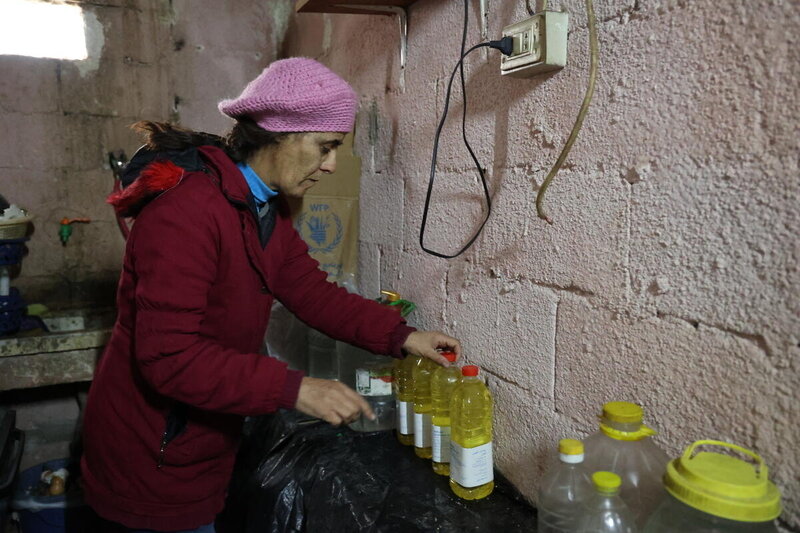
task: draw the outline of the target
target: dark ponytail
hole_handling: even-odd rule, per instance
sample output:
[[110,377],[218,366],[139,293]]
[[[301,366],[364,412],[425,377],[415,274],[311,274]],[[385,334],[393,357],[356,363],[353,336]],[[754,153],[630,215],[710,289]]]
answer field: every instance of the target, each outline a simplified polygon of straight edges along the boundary
[[251,119],[244,117],[240,117],[225,138],[204,132],[197,132],[169,123],[149,121],[140,121],[132,125],[133,129],[144,136],[146,148],[151,151],[182,150],[195,146],[211,145],[223,149],[230,158],[237,163],[246,161],[253,153],[264,146],[278,144],[291,133],[267,131],[261,128]]
[[145,138],[145,147],[151,151],[182,150],[193,146],[212,145],[224,149],[224,141],[221,137],[207,133],[197,132],[169,123],[149,121],[138,121],[130,127]]

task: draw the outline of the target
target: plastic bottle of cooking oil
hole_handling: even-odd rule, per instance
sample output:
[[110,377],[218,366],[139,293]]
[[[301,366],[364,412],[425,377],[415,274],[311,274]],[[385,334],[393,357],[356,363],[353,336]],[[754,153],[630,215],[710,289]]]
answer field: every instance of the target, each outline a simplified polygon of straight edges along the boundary
[[414,395],[413,382],[413,369],[421,358],[419,356],[409,355],[404,359],[396,361],[393,374],[393,382],[395,387],[396,403],[397,424],[396,424],[398,440],[405,445],[414,445],[413,410]]
[[537,507],[538,526],[537,533],[575,533],[585,503],[592,497],[594,490],[588,471],[584,467],[584,447],[581,441],[573,439],[562,439],[559,443],[559,463],[546,473],[539,488]]
[[662,477],[665,472],[669,457],[649,438],[657,433],[643,424],[643,409],[638,405],[628,402],[609,402],[604,405],[600,421],[600,431],[585,440],[585,465],[590,472],[609,471],[619,475],[622,480],[620,496],[634,515],[639,529],[643,527],[648,517],[663,497]]
[[450,487],[456,495],[464,499],[472,500],[484,498],[493,492],[492,421],[493,400],[487,387],[478,377],[479,370],[477,366],[467,365],[462,368],[462,380],[453,390],[450,406],[451,428]]
[[599,471],[592,474],[592,479],[595,489],[595,494],[588,502],[578,523],[577,533],[635,533],[639,531],[636,526],[634,516],[619,495],[621,480],[619,476],[611,472]]
[[431,433],[431,419],[432,409],[431,386],[431,375],[438,365],[428,358],[422,356],[413,368],[412,372],[414,396],[413,406],[414,424],[414,446],[416,455],[422,458],[428,459],[432,458]]
[[[450,398],[455,387],[461,380],[461,370],[455,366],[439,367],[434,370],[431,380],[432,414],[432,452],[433,470],[438,474],[447,476],[450,472]],[[452,352],[443,352],[442,355],[451,363],[455,362],[456,354]]]

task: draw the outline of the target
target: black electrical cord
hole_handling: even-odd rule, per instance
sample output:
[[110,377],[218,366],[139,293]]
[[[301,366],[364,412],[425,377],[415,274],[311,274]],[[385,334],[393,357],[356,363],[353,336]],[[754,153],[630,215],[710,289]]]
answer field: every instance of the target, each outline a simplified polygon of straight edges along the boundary
[[[511,37],[505,37],[501,40],[479,43],[465,52],[466,38],[468,23],[468,0],[465,0],[464,5],[465,9],[460,58],[450,77],[445,98],[445,106],[435,136],[429,181],[421,224],[419,241],[421,247],[426,253],[443,258],[455,258],[470,248],[480,234],[491,214],[491,199],[485,177],[485,171],[481,166],[467,139],[466,132],[466,116],[467,100],[463,61],[470,52],[482,47],[489,47],[501,50],[506,55],[511,55],[513,46],[513,41]],[[445,254],[428,249],[424,244],[424,238],[436,170],[436,165],[440,135],[448,113],[452,86],[455,74],[460,71],[461,77],[463,106],[462,117],[462,137],[481,179],[487,206],[486,215],[476,232],[461,250],[454,254]]]

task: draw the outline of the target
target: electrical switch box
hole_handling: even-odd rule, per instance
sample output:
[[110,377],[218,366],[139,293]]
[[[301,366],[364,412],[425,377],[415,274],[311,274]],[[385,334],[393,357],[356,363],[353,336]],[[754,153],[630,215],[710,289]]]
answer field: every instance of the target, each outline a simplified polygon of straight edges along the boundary
[[513,53],[509,56],[503,56],[501,60],[501,74],[516,77],[531,77],[546,72],[561,69],[566,65],[567,51],[568,14],[554,11],[543,11],[527,19],[504,28],[502,33],[503,37],[509,36],[513,37]]

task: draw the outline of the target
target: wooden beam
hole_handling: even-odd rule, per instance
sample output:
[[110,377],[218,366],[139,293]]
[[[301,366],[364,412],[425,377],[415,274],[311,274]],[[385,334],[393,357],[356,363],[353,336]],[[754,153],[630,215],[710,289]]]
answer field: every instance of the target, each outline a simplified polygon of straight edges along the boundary
[[[386,6],[407,8],[417,0],[297,0],[296,5],[296,12],[301,13],[332,13],[355,14],[373,14],[392,15],[391,12],[381,12],[369,10],[370,6]],[[355,6],[363,5],[366,9],[359,9]]]

